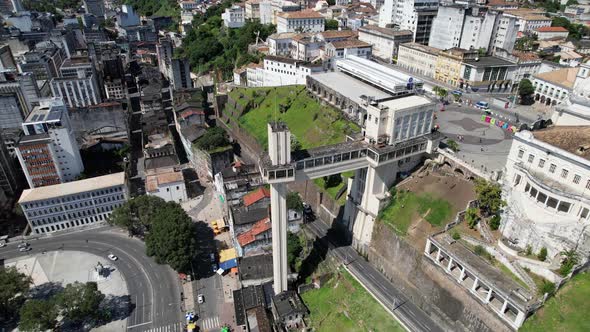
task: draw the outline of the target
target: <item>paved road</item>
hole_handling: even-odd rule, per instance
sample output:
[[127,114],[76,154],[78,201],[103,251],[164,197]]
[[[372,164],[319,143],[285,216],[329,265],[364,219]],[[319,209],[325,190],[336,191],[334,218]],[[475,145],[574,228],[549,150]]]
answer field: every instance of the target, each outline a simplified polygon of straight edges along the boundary
[[[153,259],[145,255],[145,246],[140,240],[129,237],[124,233],[109,227],[101,227],[99,228],[47,236],[29,240],[32,250],[27,254],[37,254],[50,251],[63,250],[87,252],[98,256],[105,257],[111,252],[120,258],[113,264],[123,275],[127,284],[128,292],[135,307],[128,318],[127,325],[128,331],[135,332],[145,331],[163,326],[171,326],[183,321],[180,309],[180,290],[177,276],[169,266],[156,264]],[[11,259],[24,255],[16,248],[17,242],[0,249],[0,259]]]
[[[425,313],[415,305],[378,271],[371,265],[350,246],[342,246],[335,248],[332,243],[328,243],[330,249],[344,264],[350,273],[355,277],[381,302],[387,306],[389,311],[411,331],[441,332],[444,330],[438,325]],[[320,220],[307,224],[308,229],[312,231],[318,238],[325,238],[328,231],[328,226]]]

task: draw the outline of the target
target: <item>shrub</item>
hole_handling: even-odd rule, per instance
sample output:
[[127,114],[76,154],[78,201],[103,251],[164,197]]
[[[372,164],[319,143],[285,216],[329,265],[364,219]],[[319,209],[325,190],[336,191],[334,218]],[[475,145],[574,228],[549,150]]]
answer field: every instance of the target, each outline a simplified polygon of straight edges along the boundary
[[532,255],[532,247],[531,245],[527,245],[526,248],[526,255],[528,256]]
[[468,208],[465,215],[465,220],[467,221],[469,228],[473,229],[478,223],[480,219],[478,213],[477,209],[473,208]]
[[461,238],[460,234],[456,231],[452,234],[452,238],[455,240],[459,240]]
[[541,261],[545,261],[547,257],[547,249],[546,247],[542,247],[537,255],[537,258]]
[[539,295],[543,295],[546,293],[550,295],[555,292],[555,284],[544,279],[541,285],[538,290]]
[[489,225],[492,230],[496,230],[499,228],[501,219],[499,215],[494,215],[491,219],[489,223]]
[[446,143],[446,144],[450,150],[451,149],[454,152],[458,152],[459,150],[459,146],[457,142],[453,140],[448,140]]
[[485,256],[487,253],[484,247],[480,245],[476,245],[474,249],[474,253],[479,256]]
[[563,276],[567,276],[572,270],[575,265],[576,265],[578,261],[578,257],[577,253],[573,250],[566,250],[568,251],[564,251],[560,254],[565,257],[562,260],[561,265],[559,269],[559,274]]

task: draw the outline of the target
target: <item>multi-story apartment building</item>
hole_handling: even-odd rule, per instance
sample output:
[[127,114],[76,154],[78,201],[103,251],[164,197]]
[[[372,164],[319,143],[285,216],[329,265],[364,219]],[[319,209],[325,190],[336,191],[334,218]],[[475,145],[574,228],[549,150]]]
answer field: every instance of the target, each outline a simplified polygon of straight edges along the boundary
[[260,20],[260,0],[249,0],[245,2],[245,18],[251,20],[256,19]]
[[496,21],[496,25],[494,29],[494,33],[492,37],[490,48],[494,51],[498,49],[502,49],[512,53],[515,43],[518,30],[517,21],[515,17],[505,15],[501,14]]
[[413,33],[409,30],[396,30],[389,28],[384,28],[373,25],[365,25],[358,29],[359,37],[358,35],[359,40],[373,45],[372,54],[376,57],[389,62],[397,55],[399,45],[405,43],[413,42]]
[[462,71],[463,61],[467,59],[474,59],[478,57],[478,53],[475,49],[470,51],[458,48],[453,48],[440,52],[437,61],[434,78],[439,81],[443,82],[452,86],[459,87],[462,82]]
[[115,208],[119,207],[129,199],[125,184],[125,172],[112,174],[71,182],[24,190],[18,202],[31,228],[33,234],[43,234],[105,222]]
[[406,43],[404,44],[400,44],[398,54],[397,65],[411,72],[427,77],[435,78],[434,77],[439,54],[441,50],[436,48],[416,43]]
[[325,18],[319,13],[314,11],[306,10],[305,11],[289,12],[281,12],[276,14],[277,26],[277,33],[290,32],[320,32],[324,31],[325,25]]
[[61,66],[59,72],[60,77],[51,79],[50,83],[52,95],[63,99],[69,108],[79,107],[85,107],[98,104],[102,101],[102,94],[99,88],[97,74],[94,65],[87,56],[74,56],[65,60]]
[[169,73],[170,82],[172,86],[175,90],[182,89],[192,88],[193,86],[190,74],[190,63],[188,58],[174,58],[170,60]]
[[291,43],[294,37],[299,34],[292,32],[288,32],[284,33],[276,33],[271,35],[267,38],[267,42],[269,49],[269,55],[278,56],[289,56],[291,52]]
[[395,27],[401,30],[409,30],[413,32],[413,37],[412,41],[422,44],[428,43],[434,17],[436,17],[439,4],[439,0],[422,0],[418,1],[414,0],[405,1],[389,0],[385,0],[380,9],[379,20],[379,26],[383,28],[390,27]]
[[73,181],[84,169],[79,150],[70,122],[67,110],[63,102],[59,99],[42,99],[39,106],[35,107],[22,125],[24,135],[20,139],[16,149],[16,153],[30,188],[33,188]]
[[46,80],[59,76],[59,70],[66,56],[65,51],[55,45],[50,48],[38,49],[25,53],[23,62],[19,64],[20,70],[22,72],[30,72],[34,74],[37,80]]
[[439,6],[437,17],[434,19],[428,45],[434,47],[445,50],[455,47],[459,47],[463,30],[464,21],[466,13],[466,7],[459,5]]
[[20,130],[23,121],[31,111],[35,103],[37,103],[41,95],[34,76],[32,73],[24,73],[19,75],[14,72],[5,72],[0,74],[0,128],[5,131],[13,129]]

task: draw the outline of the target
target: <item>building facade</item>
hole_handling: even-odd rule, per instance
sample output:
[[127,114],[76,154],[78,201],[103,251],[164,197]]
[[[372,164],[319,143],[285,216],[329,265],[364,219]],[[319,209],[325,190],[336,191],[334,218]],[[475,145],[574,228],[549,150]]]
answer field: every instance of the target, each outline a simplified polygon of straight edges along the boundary
[[120,206],[127,201],[128,196],[125,184],[125,176],[124,172],[114,174],[38,188],[24,190],[18,202],[31,228],[33,234],[43,234],[105,222],[115,208]]
[[475,59],[478,55],[477,51],[469,51],[458,48],[452,48],[439,53],[435,70],[435,79],[455,87],[458,87],[462,81],[462,73],[463,61],[466,59]]
[[244,8],[235,4],[234,6],[225,9],[225,11],[222,15],[222,19],[225,27],[230,28],[240,28],[244,26],[245,22],[245,17]]
[[397,55],[399,45],[405,43],[413,42],[413,33],[409,30],[395,30],[387,28],[383,28],[372,25],[366,25],[358,29],[359,36],[358,37],[360,40],[373,45],[372,54],[376,57],[389,62]]
[[404,44],[400,44],[398,54],[397,65],[411,72],[424,76],[434,78],[440,49],[416,43],[406,43]]
[[22,126],[24,134],[19,141],[16,149],[16,153],[30,188],[34,188],[66,182],[73,181],[83,172],[84,168],[66,107],[60,99],[45,99],[40,101],[40,106],[34,108]]
[[277,33],[292,32],[320,32],[324,31],[325,25],[325,18],[320,14],[314,11],[305,10],[307,11],[287,12],[281,12],[276,14],[277,28]]
[[183,202],[188,200],[184,177],[181,171],[176,171],[172,168],[167,168],[163,169],[158,169],[146,171],[146,179],[145,181],[147,194],[159,197],[167,201],[179,203]]

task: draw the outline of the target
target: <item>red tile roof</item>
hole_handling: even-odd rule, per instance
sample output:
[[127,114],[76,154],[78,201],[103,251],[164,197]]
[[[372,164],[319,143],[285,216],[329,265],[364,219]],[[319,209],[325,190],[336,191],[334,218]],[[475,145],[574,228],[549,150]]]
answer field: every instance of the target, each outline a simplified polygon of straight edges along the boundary
[[568,30],[566,28],[562,27],[541,27],[537,29],[535,29],[539,32],[568,32]]
[[189,110],[182,111],[180,114],[180,116],[184,119],[185,119],[193,115],[203,115],[205,114],[203,110],[195,109],[187,109]]
[[255,223],[251,229],[237,236],[237,240],[242,247],[251,243],[256,240],[256,236],[265,232],[271,229],[272,224],[269,217],[267,217]]
[[270,198],[270,191],[264,187],[262,187],[255,191],[248,194],[243,197],[244,206],[249,206],[259,201],[264,198]]

